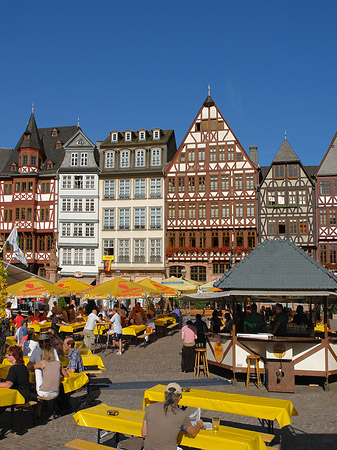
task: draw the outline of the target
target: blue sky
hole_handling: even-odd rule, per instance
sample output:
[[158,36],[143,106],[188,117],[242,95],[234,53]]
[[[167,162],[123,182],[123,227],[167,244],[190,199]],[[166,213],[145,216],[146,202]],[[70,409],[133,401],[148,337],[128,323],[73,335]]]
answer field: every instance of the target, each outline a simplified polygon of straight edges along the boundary
[[1,88],[0,93],[0,147],[13,147],[24,130],[34,101],[38,127],[74,125],[79,115],[81,127],[92,141],[103,140],[113,128],[118,130],[160,127],[175,130],[178,146],[207,95],[207,85],[211,84],[211,96],[247,152],[250,145],[258,145],[260,165],[269,165],[281,144],[286,128],[288,141],[305,165],[318,165],[337,130],[337,65],[336,61],[337,39],[336,26],[337,2],[332,0],[318,2],[297,0],[241,2],[188,0],[154,1],[73,0],[53,2],[36,0],[28,3],[21,0],[13,2],[3,2],[1,6],[0,25]]

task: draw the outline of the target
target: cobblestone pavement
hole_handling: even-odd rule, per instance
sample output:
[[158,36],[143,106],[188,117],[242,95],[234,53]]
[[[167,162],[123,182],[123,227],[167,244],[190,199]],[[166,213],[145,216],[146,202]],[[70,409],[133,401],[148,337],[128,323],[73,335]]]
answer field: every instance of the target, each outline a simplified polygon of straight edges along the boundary
[[[293,417],[291,425],[280,430],[276,421],[274,431],[276,438],[274,445],[278,450],[320,450],[337,448],[337,383],[331,384],[328,392],[319,387],[296,385],[296,394],[269,393],[263,386],[259,391],[252,383],[247,390],[242,380],[235,385],[227,384],[205,385],[203,375],[201,375],[199,388],[227,392],[286,399],[291,400],[299,413],[298,417]],[[179,352],[181,348],[180,333],[162,338],[145,348],[132,346],[121,356],[114,354],[109,350],[99,353],[102,357],[107,369],[100,377],[107,378],[113,383],[121,383],[145,381],[153,381],[153,385],[165,380],[186,380],[186,387],[191,379],[195,380],[194,375],[181,373]],[[17,415],[16,426],[22,425],[23,429],[13,434],[9,432],[10,424],[10,415],[7,411],[0,416],[0,426],[2,433],[0,440],[0,449],[13,450],[18,448],[26,450],[62,449],[67,441],[78,438],[96,442],[96,430],[77,426],[70,414],[59,417],[54,422],[51,417],[42,424],[33,426],[30,414],[24,411],[21,421]],[[92,391],[87,397],[84,390],[74,394],[72,398],[73,408],[86,407],[102,402],[111,406],[135,409],[141,409],[144,389],[136,389],[132,385],[125,388]],[[223,424],[260,430],[257,419],[227,414],[220,414]],[[102,443],[114,446],[114,436],[110,434],[103,439]],[[204,417],[211,417],[213,412],[203,411]],[[216,374],[211,377],[217,378]]]

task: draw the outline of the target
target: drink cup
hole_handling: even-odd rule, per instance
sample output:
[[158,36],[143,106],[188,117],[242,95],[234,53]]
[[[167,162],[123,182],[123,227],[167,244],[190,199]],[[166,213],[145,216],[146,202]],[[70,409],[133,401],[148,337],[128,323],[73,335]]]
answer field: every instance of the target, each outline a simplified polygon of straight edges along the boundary
[[219,432],[220,420],[220,418],[218,417],[212,417],[212,431],[215,433]]

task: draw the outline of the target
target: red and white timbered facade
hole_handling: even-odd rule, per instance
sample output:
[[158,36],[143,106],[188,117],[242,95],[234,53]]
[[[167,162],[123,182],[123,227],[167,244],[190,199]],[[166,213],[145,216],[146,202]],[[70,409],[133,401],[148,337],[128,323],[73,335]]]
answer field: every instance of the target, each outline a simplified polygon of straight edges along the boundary
[[252,161],[239,142],[212,99],[209,95],[203,104],[173,159],[166,168],[166,247],[167,267],[170,275],[181,276],[184,267],[187,277],[201,282],[216,279],[244,254],[256,245],[256,216],[257,210],[255,186],[258,182],[258,166]]

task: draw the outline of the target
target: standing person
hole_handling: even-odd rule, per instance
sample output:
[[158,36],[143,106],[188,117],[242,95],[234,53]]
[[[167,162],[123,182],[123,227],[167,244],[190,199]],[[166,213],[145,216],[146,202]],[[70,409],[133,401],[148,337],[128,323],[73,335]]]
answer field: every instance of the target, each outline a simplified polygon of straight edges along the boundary
[[24,319],[24,316],[23,318],[21,310],[18,310],[18,312],[14,320],[17,330],[19,327],[20,329],[21,323]]
[[54,316],[59,313],[61,312],[61,310],[59,306],[58,305],[57,301],[54,301],[53,303],[53,307],[51,311],[53,315]]
[[175,307],[172,312],[171,315],[176,318],[176,322],[179,324],[179,328],[181,328],[181,321],[182,317],[181,312],[177,304],[175,304]]
[[95,339],[94,330],[97,322],[102,323],[103,321],[98,317],[96,308],[95,310],[94,308],[91,313],[88,316],[86,324],[83,331],[84,335],[84,342],[87,347],[91,350],[92,350],[95,343]]
[[14,336],[15,339],[20,346],[21,344],[22,338],[28,334],[27,321],[28,320],[23,320],[21,323],[21,325],[17,330]]
[[69,356],[67,371],[70,372],[77,373],[82,372],[84,371],[84,367],[82,359],[82,357],[79,351],[75,346],[75,341],[71,338],[66,338],[63,344],[64,350],[69,352],[68,358]]
[[14,346],[10,346],[8,350],[7,359],[12,365],[9,370],[8,374],[5,381],[0,383],[0,388],[6,388],[10,389],[12,388],[18,390],[27,403],[30,399],[30,393],[29,374],[27,368],[24,363],[23,356],[23,352],[21,347],[16,345]]
[[296,314],[294,315],[293,322],[294,323],[297,325],[307,325],[308,323],[308,318],[304,310],[302,305],[298,305],[296,310]]
[[223,317],[224,319],[225,324],[221,331],[225,332],[226,333],[230,333],[232,332],[233,322],[232,318],[229,312],[225,312]]
[[198,346],[205,347],[206,345],[206,338],[205,334],[208,330],[206,322],[202,320],[202,318],[201,314],[196,314],[196,320],[193,324],[197,331],[197,336],[196,343]]
[[213,311],[210,323],[210,329],[212,333],[216,334],[220,333],[222,325],[221,319],[219,318],[217,310],[213,310]]
[[12,311],[11,308],[12,303],[11,302],[7,302],[5,310],[5,320],[4,318],[6,336],[9,336],[10,334],[10,323],[13,317]]
[[281,304],[277,303],[275,307],[276,317],[273,328],[273,334],[276,336],[286,336],[287,334],[287,318],[284,312],[283,307]]
[[[155,323],[153,317],[149,312],[147,315],[147,320],[145,326],[146,324],[146,333],[152,332],[153,333],[155,333]],[[149,341],[150,337],[149,335],[145,337],[146,344]],[[154,334],[152,335],[155,336]]]
[[257,307],[256,303],[253,303],[250,308],[250,313],[246,313],[244,320],[244,329],[246,333],[250,333],[255,334],[262,332],[266,325],[264,320],[261,314],[257,313]]
[[61,325],[66,325],[66,323],[63,319],[63,315],[62,312],[59,312],[53,317],[51,323],[51,327],[54,332],[57,336],[64,337],[64,333],[61,334],[59,330]]
[[114,305],[112,312],[111,323],[114,327],[113,342],[113,346],[117,346],[119,350],[115,353],[118,355],[122,355],[122,332],[123,332],[121,324],[121,318],[118,312],[118,306]]
[[193,324],[191,320],[187,320],[186,325],[182,329],[182,338],[183,342],[182,353],[182,357],[181,366],[182,372],[194,372],[195,356],[195,340],[197,337],[197,331]]
[[28,333],[27,338],[25,341],[24,340],[22,345],[23,351],[23,355],[26,356],[30,357],[30,356],[35,348],[37,348],[39,345],[37,341],[35,341],[35,333],[34,329],[30,328],[28,328]]
[[165,396],[165,402],[154,403],[147,407],[144,416],[141,434],[145,441],[144,446],[146,450],[177,450],[177,440],[182,426],[189,436],[195,437],[203,426],[203,421],[199,420],[193,427],[187,412],[177,408],[182,395],[181,387],[176,383],[171,383],[166,387]]

